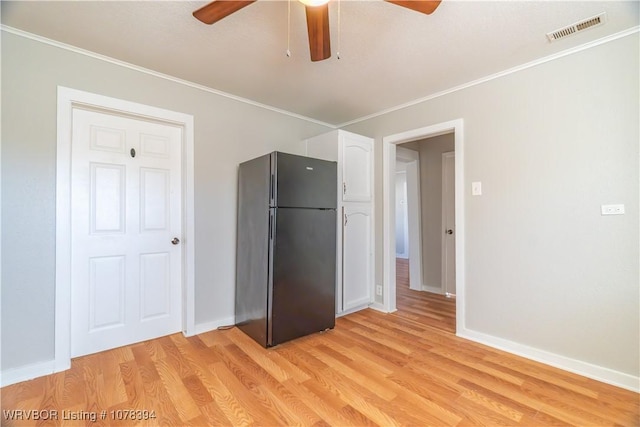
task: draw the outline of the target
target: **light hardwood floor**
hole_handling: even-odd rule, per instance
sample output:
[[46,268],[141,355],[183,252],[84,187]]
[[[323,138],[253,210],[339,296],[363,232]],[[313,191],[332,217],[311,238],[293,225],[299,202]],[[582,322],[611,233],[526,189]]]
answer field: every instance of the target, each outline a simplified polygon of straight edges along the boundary
[[[387,314],[366,310],[339,318],[334,330],[305,337],[267,350],[260,347],[236,328],[211,332],[188,338],[178,334],[75,359],[68,371],[2,388],[2,425],[195,425],[312,425],[316,426],[377,425],[383,426],[516,425],[636,426],[640,424],[639,395],[458,338],[454,334],[453,300],[438,298],[401,287],[398,291],[398,313]],[[8,421],[6,410],[58,410],[59,421]],[[144,421],[116,421],[111,414],[124,416],[128,410],[153,411],[155,418]],[[64,415],[97,414],[97,420],[61,420]]]
[[456,322],[455,299],[433,293],[414,291],[409,288],[409,260],[397,258],[396,261],[396,305],[399,316],[406,316],[416,321],[425,326],[429,326],[453,333],[455,333],[456,327]]

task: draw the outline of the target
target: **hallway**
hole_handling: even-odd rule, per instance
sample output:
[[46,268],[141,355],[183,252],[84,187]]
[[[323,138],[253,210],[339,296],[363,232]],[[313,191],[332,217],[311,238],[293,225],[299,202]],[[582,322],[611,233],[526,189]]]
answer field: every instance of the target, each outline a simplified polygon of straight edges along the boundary
[[456,324],[455,298],[448,298],[443,295],[427,292],[416,291],[409,289],[409,260],[396,258],[396,292],[398,315],[402,317],[406,317],[432,327],[455,334]]

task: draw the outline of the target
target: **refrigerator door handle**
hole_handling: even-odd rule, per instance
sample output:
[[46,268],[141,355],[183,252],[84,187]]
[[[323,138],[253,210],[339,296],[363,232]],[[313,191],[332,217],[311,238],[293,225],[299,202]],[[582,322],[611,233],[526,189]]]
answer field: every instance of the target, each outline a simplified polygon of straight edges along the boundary
[[275,179],[273,172],[270,177],[270,202],[273,207],[274,199],[274,193]]
[[273,237],[273,215],[270,211],[269,218],[269,240],[271,241]]

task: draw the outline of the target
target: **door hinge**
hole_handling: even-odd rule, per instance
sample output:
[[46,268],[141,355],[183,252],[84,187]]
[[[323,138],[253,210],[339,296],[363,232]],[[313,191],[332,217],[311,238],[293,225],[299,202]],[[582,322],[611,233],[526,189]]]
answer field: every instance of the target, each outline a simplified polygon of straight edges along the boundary
[[347,226],[348,220],[347,214],[345,212],[344,217],[344,226]]
[[346,195],[347,189],[346,182],[343,182],[343,195]]

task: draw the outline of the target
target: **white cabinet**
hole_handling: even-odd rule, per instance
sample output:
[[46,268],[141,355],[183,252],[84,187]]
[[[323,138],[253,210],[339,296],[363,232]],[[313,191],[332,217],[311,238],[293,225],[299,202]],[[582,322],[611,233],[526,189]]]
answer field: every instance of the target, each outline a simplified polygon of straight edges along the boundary
[[307,156],[338,162],[338,178],[336,183],[338,192],[337,263],[337,277],[336,310],[338,314],[368,307],[373,301],[374,276],[373,253],[374,236],[373,207],[373,139],[340,130],[337,130],[306,140]]
[[342,231],[343,255],[342,272],[343,276],[342,299],[342,310],[347,311],[371,304],[373,278],[371,250],[372,244],[371,230],[373,225],[371,211],[371,207],[366,204],[353,204],[347,203],[342,208],[343,226]]
[[373,162],[373,148],[372,143],[368,138],[364,139],[357,135],[347,134],[342,136],[342,160],[341,165],[343,186],[342,191],[343,196],[342,200],[346,202],[371,202],[372,196],[372,179],[371,181]]

